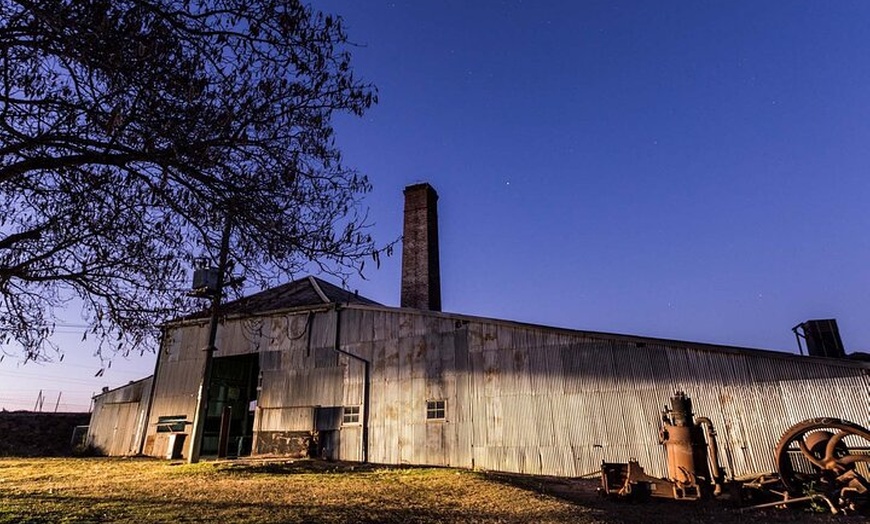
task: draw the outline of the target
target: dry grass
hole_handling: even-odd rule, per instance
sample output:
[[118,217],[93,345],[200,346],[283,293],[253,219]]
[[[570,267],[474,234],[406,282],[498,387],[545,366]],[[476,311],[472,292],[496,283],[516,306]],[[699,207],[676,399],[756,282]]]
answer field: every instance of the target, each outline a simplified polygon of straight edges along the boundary
[[212,462],[190,465],[145,459],[68,459],[0,459],[0,523],[109,522],[175,522],[420,523],[451,522],[508,523],[570,522],[575,523],[668,523],[707,522],[716,524],[758,522],[867,522],[860,518],[843,518],[788,511],[742,514],[719,503],[656,501],[639,504],[597,498],[594,482],[550,479],[433,468],[396,468],[311,461],[246,462]]
[[402,522],[598,522],[592,511],[570,503],[505,484],[486,480],[481,474],[443,469],[394,469],[344,466],[308,461],[272,463],[203,463],[195,465],[172,465],[168,462],[136,459],[0,459],[0,522]]

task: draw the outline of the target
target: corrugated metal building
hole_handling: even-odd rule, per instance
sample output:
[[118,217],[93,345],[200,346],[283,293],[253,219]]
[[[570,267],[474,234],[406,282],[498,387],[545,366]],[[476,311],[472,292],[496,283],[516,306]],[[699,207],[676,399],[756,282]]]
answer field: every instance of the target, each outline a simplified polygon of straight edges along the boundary
[[[675,390],[684,391],[693,399],[696,413],[710,417],[719,431],[723,462],[734,475],[773,470],[773,449],[779,436],[793,423],[812,417],[839,416],[867,426],[870,413],[870,364],[847,360],[807,357],[774,352],[550,328],[466,316],[368,305],[335,303],[228,319],[220,328],[215,366],[242,370],[234,387],[218,376],[209,413],[217,418],[226,402],[245,410],[249,426],[237,426],[235,438],[252,438],[253,453],[291,453],[299,450],[289,445],[301,434],[318,431],[330,457],[393,464],[432,464],[573,477],[599,470],[601,461],[622,461],[634,456],[653,471],[666,472],[663,450],[658,442],[660,411]],[[160,416],[186,415],[192,421],[207,334],[205,322],[173,328],[160,357],[149,429],[155,427]],[[164,455],[167,444],[151,429],[145,454]],[[206,430],[205,453],[216,450],[216,425]]]
[[[602,460],[622,462],[634,456],[654,475],[667,472],[663,448],[657,443],[661,408],[677,389],[692,397],[697,414],[710,417],[718,430],[721,461],[732,476],[774,469],[773,450],[780,435],[793,423],[812,417],[837,416],[866,426],[870,420],[870,363],[840,358],[806,357],[778,352],[554,328],[433,311],[441,296],[432,282],[431,254],[413,257],[403,252],[403,281],[415,282],[399,308],[384,306],[310,276],[226,305],[219,330],[202,445],[203,454],[217,453],[222,414],[228,429],[230,454],[319,454],[332,458],[390,464],[428,464],[574,477],[598,471]],[[207,342],[207,321],[200,317],[170,323],[159,355],[146,434],[140,444],[145,455],[165,456],[173,434],[188,434],[195,410]],[[434,190],[427,185],[406,188],[405,249],[437,249],[437,231],[431,223]],[[424,198],[409,198],[419,191],[433,191]]]

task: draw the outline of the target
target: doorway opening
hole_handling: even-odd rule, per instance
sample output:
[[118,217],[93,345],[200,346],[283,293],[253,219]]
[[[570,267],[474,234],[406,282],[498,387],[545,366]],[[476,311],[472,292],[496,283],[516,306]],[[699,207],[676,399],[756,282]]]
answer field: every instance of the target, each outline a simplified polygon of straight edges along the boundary
[[253,436],[254,414],[257,397],[257,380],[259,373],[259,353],[215,358],[213,362],[211,381],[209,389],[207,414],[205,418],[201,451],[202,455],[238,457],[250,455]]

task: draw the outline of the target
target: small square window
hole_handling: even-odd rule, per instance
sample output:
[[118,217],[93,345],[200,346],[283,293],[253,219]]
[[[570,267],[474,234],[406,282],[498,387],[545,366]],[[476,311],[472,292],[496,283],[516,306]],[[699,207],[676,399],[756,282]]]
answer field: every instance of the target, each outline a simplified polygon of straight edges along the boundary
[[358,424],[360,421],[360,406],[345,406],[343,409],[342,424]]
[[446,400],[428,400],[427,405],[426,416],[427,420],[442,420],[446,418]]

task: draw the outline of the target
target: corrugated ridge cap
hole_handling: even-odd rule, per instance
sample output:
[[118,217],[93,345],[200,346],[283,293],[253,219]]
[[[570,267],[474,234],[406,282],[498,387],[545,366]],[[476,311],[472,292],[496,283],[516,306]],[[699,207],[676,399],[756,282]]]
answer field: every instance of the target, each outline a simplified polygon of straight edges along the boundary
[[[221,307],[221,315],[227,315],[248,313],[252,314],[265,313],[271,311],[291,308],[322,305],[331,303],[344,304],[342,303],[375,306],[382,306],[382,304],[353,292],[347,290],[314,276],[308,276],[224,303]],[[205,309],[198,312],[173,319],[170,323],[182,320],[189,320],[205,318],[210,315],[210,309]]]

